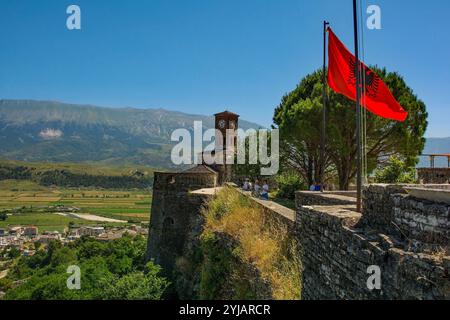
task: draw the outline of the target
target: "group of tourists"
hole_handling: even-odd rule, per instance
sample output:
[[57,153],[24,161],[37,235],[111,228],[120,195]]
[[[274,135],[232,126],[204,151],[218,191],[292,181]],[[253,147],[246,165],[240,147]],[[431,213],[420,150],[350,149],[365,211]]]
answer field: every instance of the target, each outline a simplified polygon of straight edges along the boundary
[[[318,183],[314,182],[313,182],[311,186],[309,187],[309,191],[313,191],[318,192],[322,191],[322,185]],[[323,190],[327,189],[326,188],[325,184],[323,187]]]
[[251,179],[246,178],[242,188],[245,191],[251,191],[253,196],[266,200],[269,200],[269,186],[267,181],[265,179],[263,182],[261,187],[259,180],[255,180],[254,184],[249,180]]

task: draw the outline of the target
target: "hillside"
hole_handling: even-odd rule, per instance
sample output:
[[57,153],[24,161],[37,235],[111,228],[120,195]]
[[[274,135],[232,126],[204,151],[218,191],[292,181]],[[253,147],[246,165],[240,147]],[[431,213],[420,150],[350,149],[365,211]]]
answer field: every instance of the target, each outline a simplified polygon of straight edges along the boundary
[[[126,163],[157,167],[170,167],[170,151],[171,147],[170,136],[175,129],[181,128],[192,129],[194,121],[203,121],[205,128],[213,128],[214,120],[212,116],[195,115],[158,109],[109,108],[86,105],[79,105],[56,102],[25,100],[0,100],[0,153],[2,158],[27,161],[73,162],[100,161],[110,164],[122,164]],[[244,121],[240,121],[240,127],[245,129],[259,127],[258,125]]]
[[0,182],[7,180],[16,182],[21,181],[33,182],[41,186],[50,186],[82,188],[92,188],[90,187],[109,189],[148,189],[153,183],[153,168],[138,166],[108,166],[96,164],[88,164],[84,163],[80,164],[68,163],[30,163],[0,159]]

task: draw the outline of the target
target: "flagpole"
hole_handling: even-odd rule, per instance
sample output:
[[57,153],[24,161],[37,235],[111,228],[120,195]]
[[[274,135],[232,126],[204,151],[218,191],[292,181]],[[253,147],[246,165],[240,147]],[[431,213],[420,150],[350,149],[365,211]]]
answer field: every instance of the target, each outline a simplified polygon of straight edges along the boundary
[[361,212],[362,206],[362,175],[361,160],[362,156],[361,143],[361,117],[360,106],[361,86],[360,88],[361,81],[359,53],[358,28],[357,5],[357,0],[353,0],[353,9],[354,31],[355,52],[356,80],[356,133],[357,155],[357,175],[356,179],[357,189],[357,212]]
[[326,140],[326,130],[327,110],[326,106],[327,100],[327,92],[326,88],[327,84],[326,79],[326,41],[327,29],[329,24],[330,23],[324,20],[323,25],[323,106],[322,125],[321,148],[321,157],[320,155],[321,160],[320,177],[321,182],[320,186],[323,193],[324,191],[325,170],[326,162],[325,156]]

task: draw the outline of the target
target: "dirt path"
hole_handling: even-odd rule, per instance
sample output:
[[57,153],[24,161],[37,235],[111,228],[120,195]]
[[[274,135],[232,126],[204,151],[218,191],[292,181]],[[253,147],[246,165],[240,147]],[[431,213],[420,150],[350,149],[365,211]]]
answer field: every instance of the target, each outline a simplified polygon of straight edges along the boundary
[[98,216],[90,214],[84,214],[66,213],[54,213],[56,214],[68,217],[71,217],[86,220],[98,222],[102,222],[119,223],[126,223],[129,221],[115,219]]

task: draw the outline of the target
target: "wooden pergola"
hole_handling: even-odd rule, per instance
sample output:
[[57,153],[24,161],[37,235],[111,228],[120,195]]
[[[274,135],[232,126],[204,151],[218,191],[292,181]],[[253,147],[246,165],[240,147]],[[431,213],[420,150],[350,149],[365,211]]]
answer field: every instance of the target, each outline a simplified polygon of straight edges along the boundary
[[441,157],[446,157],[448,162],[448,168],[450,168],[450,153],[448,154],[424,154],[421,156],[428,157],[429,157],[430,161],[430,166],[431,168],[435,168],[435,159]]

